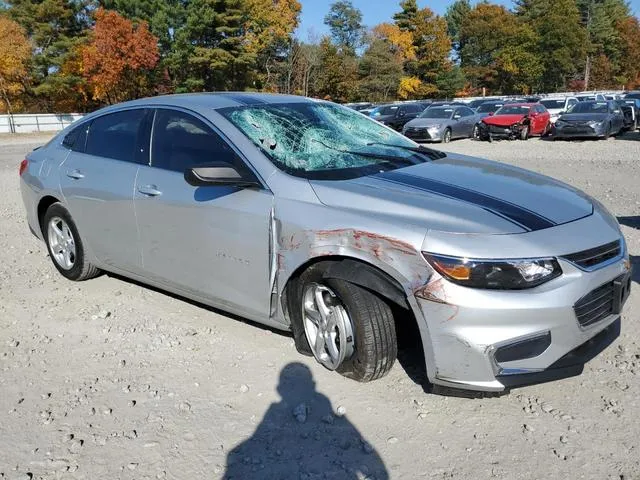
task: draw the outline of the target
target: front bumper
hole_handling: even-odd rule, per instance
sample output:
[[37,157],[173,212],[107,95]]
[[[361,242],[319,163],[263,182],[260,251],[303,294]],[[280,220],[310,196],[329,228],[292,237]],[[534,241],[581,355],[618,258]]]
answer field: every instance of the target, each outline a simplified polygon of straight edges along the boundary
[[408,138],[413,140],[417,142],[438,142],[442,140],[443,132],[441,129],[436,129],[424,127],[408,127],[403,130],[403,134]]
[[606,128],[602,126],[597,127],[593,127],[586,124],[573,124],[560,127],[556,122],[552,133],[554,137],[559,138],[600,138],[606,136]]
[[563,272],[562,276],[531,290],[503,291],[473,289],[459,286],[440,278],[430,281],[431,298],[416,294],[416,299],[427,324],[431,340],[434,365],[428,376],[432,383],[451,387],[498,392],[514,386],[542,381],[559,373],[569,376],[581,373],[580,358],[574,354],[621,318],[619,311],[606,312],[595,322],[583,327],[578,320],[573,306],[587,294],[606,284],[622,278],[630,285],[628,256],[625,252],[625,258],[621,258],[596,271],[584,271],[568,261],[559,259]]
[[518,138],[522,129],[523,124],[514,124],[510,126],[506,126],[488,125],[481,122],[479,129],[479,136],[481,140],[498,139],[507,139],[512,140]]

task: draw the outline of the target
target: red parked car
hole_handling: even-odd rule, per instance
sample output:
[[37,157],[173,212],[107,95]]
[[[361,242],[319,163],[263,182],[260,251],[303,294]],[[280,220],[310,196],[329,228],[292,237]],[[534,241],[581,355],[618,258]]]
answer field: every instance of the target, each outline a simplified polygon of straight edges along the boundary
[[548,134],[551,126],[550,119],[550,114],[542,104],[536,103],[513,103],[511,104],[506,104],[498,110],[493,115],[483,118],[479,125],[479,138],[482,140],[492,140],[498,138],[517,139],[526,140],[529,136],[536,135],[542,136]]

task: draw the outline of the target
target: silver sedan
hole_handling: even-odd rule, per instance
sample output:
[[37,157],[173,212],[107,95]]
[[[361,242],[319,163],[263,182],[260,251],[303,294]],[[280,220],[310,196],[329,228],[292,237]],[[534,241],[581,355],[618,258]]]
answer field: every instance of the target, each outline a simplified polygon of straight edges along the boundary
[[452,105],[450,106],[433,107],[425,110],[416,118],[410,121],[404,126],[402,131],[405,136],[417,142],[437,142],[448,143],[453,139],[475,137],[477,132],[477,123],[482,119],[483,115],[478,114],[468,107]]
[[29,227],[46,244],[54,266],[67,280],[86,280],[107,270],[291,333],[298,350],[330,369],[361,382],[381,378],[391,369],[397,354],[396,331],[414,325],[419,333],[430,383],[489,391],[578,373],[584,362],[611,342],[619,332],[620,314],[630,288],[630,264],[625,242],[616,220],[601,204],[576,189],[538,174],[494,162],[430,150],[354,111],[331,103],[290,96],[225,93],[157,97],[116,105],[88,115],[30,154],[20,165],[21,189]]

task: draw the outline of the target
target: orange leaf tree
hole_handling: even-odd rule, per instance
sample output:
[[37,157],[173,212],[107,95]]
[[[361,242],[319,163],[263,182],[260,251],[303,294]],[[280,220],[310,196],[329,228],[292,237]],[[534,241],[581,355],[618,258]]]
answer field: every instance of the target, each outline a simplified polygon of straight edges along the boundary
[[27,65],[31,56],[31,46],[23,28],[15,22],[5,17],[0,15],[0,96],[6,105],[6,112],[11,113],[12,108],[11,100],[23,91],[24,80],[27,75]]
[[146,22],[142,22],[136,26],[116,12],[99,8],[95,13],[96,22],[88,44],[82,50],[82,71],[89,84],[94,99],[110,104],[132,99],[148,94],[153,91],[153,81],[151,77],[159,58],[158,39],[149,32]]

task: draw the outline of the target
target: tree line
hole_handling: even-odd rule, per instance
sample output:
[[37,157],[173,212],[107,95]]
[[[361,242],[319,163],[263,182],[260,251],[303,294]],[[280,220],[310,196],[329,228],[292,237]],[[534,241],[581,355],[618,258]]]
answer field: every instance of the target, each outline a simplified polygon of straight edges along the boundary
[[331,3],[324,21],[330,34],[303,40],[296,34],[302,7],[298,0],[0,0],[0,111],[89,111],[103,105],[154,94],[228,90],[290,93],[342,101],[379,101],[487,94],[518,94],[570,90],[640,87],[640,26],[625,0],[516,0],[512,9],[485,1],[472,5],[470,0],[455,0],[442,17],[413,0],[400,0],[396,14],[387,22],[367,28],[363,23],[362,13],[348,0]]

